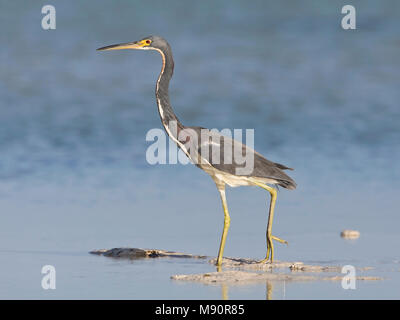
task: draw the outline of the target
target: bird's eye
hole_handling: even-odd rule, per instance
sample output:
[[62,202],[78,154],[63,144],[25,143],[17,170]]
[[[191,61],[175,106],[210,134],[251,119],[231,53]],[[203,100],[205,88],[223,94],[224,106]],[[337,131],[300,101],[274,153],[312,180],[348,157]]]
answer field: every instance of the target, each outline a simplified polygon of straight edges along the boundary
[[152,42],[150,40],[146,40],[146,44],[150,44]]

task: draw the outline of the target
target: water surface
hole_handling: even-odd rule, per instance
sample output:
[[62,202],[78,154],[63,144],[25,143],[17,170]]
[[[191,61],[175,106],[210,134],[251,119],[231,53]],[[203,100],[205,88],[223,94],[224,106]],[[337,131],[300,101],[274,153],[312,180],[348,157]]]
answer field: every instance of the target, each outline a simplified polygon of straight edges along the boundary
[[[219,197],[211,178],[191,165],[149,165],[145,160],[147,130],[161,127],[154,96],[155,80],[161,67],[161,58],[154,52],[126,52],[98,53],[95,49],[108,44],[137,40],[152,33],[166,37],[173,48],[176,68],[171,85],[171,100],[182,123],[213,128],[255,128],[255,148],[270,159],[295,168],[291,174],[298,184],[296,191],[280,190],[273,233],[289,241],[289,246],[275,245],[278,260],[376,267],[371,274],[386,278],[378,282],[357,282],[357,290],[343,290],[339,282],[291,283],[273,284],[272,299],[370,299],[399,299],[399,244],[400,112],[399,3],[395,1],[352,1],[357,10],[357,31],[345,31],[340,28],[340,1],[291,3],[274,1],[204,2],[193,3],[177,1],[62,1],[56,3],[57,29],[49,32],[41,29],[41,8],[46,1],[1,1],[0,20],[2,50],[0,54],[0,286],[0,298],[49,299],[59,298],[98,299],[221,299],[224,291],[231,299],[266,299],[268,290],[267,283],[226,287],[173,282],[169,277],[174,274],[208,272],[214,270],[213,266],[192,260],[115,260],[87,254],[92,249],[126,246],[163,249],[216,256],[224,218]],[[265,229],[267,218],[267,196],[263,190],[252,187],[229,189],[227,195],[232,219],[225,254],[229,256],[263,258],[265,253]],[[57,290],[43,290],[41,268],[45,264],[55,265],[57,274]],[[344,241],[338,236],[345,227],[360,230],[361,236],[357,241]]]

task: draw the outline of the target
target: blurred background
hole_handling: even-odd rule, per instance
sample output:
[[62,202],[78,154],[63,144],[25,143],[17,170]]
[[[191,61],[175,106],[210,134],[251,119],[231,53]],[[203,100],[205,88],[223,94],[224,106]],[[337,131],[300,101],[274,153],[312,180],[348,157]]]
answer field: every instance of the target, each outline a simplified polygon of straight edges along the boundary
[[[173,298],[221,298],[220,287],[175,283],[168,278],[173,274],[213,271],[214,267],[191,261],[116,261],[87,254],[89,250],[125,246],[163,249],[216,256],[223,224],[223,215],[218,193],[212,179],[192,165],[148,165],[145,156],[149,143],[145,141],[147,131],[161,126],[154,95],[155,82],[162,65],[158,53],[124,51],[100,53],[94,49],[110,44],[138,40],[153,33],[168,39],[174,53],[175,71],[170,89],[171,103],[183,124],[212,128],[255,129],[255,149],[271,160],[296,168],[290,173],[299,185],[295,191],[280,189],[274,223],[274,234],[289,241],[289,246],[276,245],[276,259],[312,263],[349,264],[375,267],[375,274],[391,279],[373,283],[360,283],[357,290],[343,290],[339,283],[318,283],[277,285],[272,298],[399,298],[399,247],[400,109],[400,3],[394,0],[374,1],[245,1],[52,1],[0,1],[0,172],[0,298]],[[268,194],[256,188],[237,188],[226,191],[232,219],[225,256],[264,258]],[[265,299],[265,283],[246,287],[230,287],[230,298]],[[41,289],[41,267],[46,264],[55,265],[57,272],[57,290]],[[341,7],[348,3],[356,8],[357,30],[343,30]],[[41,8],[49,3],[56,7],[56,30],[43,30]],[[361,238],[350,242],[339,238],[340,230],[359,229]]]

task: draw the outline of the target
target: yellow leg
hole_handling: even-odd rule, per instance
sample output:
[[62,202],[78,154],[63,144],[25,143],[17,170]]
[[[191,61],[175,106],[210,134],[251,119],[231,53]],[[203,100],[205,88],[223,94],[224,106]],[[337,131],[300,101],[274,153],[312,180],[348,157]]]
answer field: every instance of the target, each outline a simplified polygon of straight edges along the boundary
[[217,185],[221,197],[224,213],[224,226],[220,245],[219,250],[217,261],[217,266],[221,266],[222,262],[223,253],[227,236],[228,231],[230,224],[230,218],[227,206],[226,198],[225,193],[225,185],[223,186],[219,186]]
[[272,239],[282,243],[288,244],[288,242],[279,238],[276,237],[271,234],[272,230],[272,226],[274,214],[275,205],[277,196],[277,192],[276,189],[267,185],[259,183],[256,183],[257,185],[266,190],[271,194],[271,200],[270,204],[268,221],[266,234],[267,242],[267,251],[266,258],[260,261],[260,263],[264,263],[268,261],[268,259],[271,263],[273,262],[274,254],[274,248]]

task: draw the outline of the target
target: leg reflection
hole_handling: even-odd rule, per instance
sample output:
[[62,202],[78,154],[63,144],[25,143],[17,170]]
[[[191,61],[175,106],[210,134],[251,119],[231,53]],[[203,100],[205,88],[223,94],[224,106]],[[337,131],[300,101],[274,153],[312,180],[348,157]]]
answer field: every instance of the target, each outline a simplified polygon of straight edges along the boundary
[[[271,281],[267,281],[266,284],[266,300],[271,300],[273,299],[274,283]],[[228,296],[229,291],[229,287],[226,283],[222,283],[224,284],[221,284],[221,299],[224,300],[229,300],[229,294]]]
[[272,300],[272,295],[274,287],[273,282],[267,281],[266,284],[266,299],[268,300]]
[[229,300],[228,292],[228,288],[227,284],[222,284],[221,286],[222,300]]

